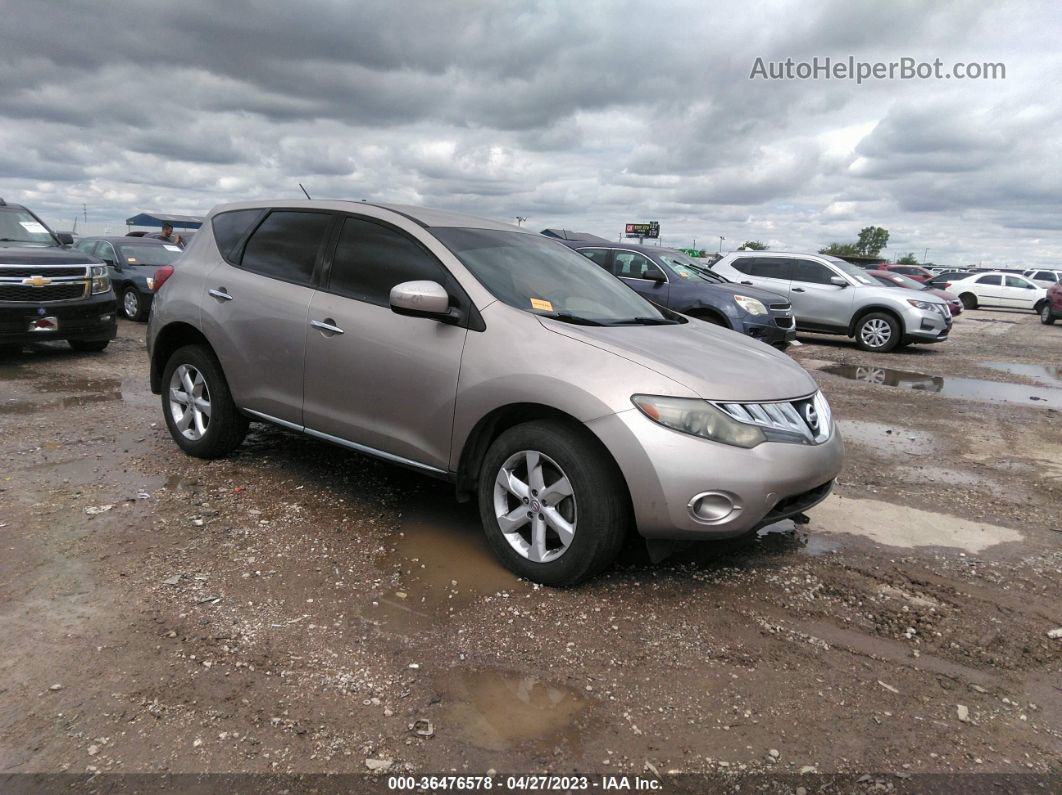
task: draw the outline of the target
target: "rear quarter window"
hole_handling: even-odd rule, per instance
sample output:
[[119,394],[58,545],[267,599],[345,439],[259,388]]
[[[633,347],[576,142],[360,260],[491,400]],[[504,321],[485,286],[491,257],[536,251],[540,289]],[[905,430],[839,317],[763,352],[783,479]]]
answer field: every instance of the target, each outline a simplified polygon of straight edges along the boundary
[[239,254],[238,247],[246,235],[266,211],[261,209],[238,210],[221,213],[213,217],[211,224],[215,240],[222,257],[232,264],[238,264]]

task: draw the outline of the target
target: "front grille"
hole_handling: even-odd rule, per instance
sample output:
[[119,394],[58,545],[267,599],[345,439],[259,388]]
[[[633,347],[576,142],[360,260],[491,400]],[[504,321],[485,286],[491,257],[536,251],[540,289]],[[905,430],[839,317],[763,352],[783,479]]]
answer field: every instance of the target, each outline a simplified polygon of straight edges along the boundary
[[787,311],[791,309],[791,304],[787,302],[785,303],[774,303],[769,305],[769,308],[773,310],[783,311]]
[[718,408],[724,411],[738,421],[764,428],[770,441],[799,441],[812,444],[822,443],[829,438],[832,426],[831,410],[825,399],[819,391],[814,396],[793,401],[754,403],[712,403]]
[[40,287],[6,283],[0,283],[0,301],[13,302],[38,303],[78,299],[86,294],[87,281],[81,280],[51,284]]
[[775,322],[778,327],[787,329],[793,327],[794,322],[794,318],[790,316],[791,317],[776,317]]
[[0,270],[0,276],[12,278],[26,278],[36,276],[44,276],[49,278],[68,277],[84,277],[86,273],[86,266],[3,266]]

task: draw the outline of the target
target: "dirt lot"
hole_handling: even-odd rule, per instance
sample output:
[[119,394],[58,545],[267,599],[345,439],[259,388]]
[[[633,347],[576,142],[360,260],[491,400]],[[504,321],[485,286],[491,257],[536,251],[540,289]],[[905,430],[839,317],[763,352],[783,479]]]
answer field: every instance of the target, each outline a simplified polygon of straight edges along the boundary
[[[209,463],[186,457],[171,443],[147,383],[143,325],[122,322],[119,339],[102,355],[43,346],[0,364],[0,771],[366,771],[366,760],[392,760],[391,772],[644,771],[899,772],[1059,772],[1062,755],[1062,640],[1047,635],[1062,624],[1062,369],[1062,339],[1062,327],[1042,327],[1033,314],[975,311],[964,314],[947,344],[869,355],[840,340],[808,337],[792,354],[816,374],[842,424],[849,456],[834,497],[811,513],[810,525],[778,525],[748,543],[702,546],[656,566],[629,550],[619,568],[578,590],[549,590],[516,580],[489,559],[472,507],[455,505],[447,486],[272,427],[256,426],[236,457]],[[892,368],[940,380],[890,374],[873,368]]]

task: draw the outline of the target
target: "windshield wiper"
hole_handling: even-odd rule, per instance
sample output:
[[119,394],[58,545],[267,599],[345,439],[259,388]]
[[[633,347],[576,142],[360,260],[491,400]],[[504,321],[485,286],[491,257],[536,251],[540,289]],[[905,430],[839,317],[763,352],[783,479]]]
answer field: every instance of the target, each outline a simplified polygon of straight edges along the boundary
[[542,315],[542,316],[575,325],[596,326],[605,325],[599,321],[565,312],[555,312]]
[[680,321],[662,317],[661,318],[645,317],[635,317],[631,318],[608,322],[608,325],[613,326],[636,325],[671,325],[678,324]]

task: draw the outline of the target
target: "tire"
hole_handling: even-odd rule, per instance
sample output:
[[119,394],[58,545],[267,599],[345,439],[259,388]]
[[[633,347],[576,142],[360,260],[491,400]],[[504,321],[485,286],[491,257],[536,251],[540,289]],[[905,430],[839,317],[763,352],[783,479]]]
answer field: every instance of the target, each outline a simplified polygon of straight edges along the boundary
[[[212,459],[227,455],[241,444],[247,432],[249,420],[236,409],[220,364],[210,348],[199,345],[189,345],[179,349],[170,356],[163,371],[162,382],[162,407],[167,426],[174,440],[185,453],[199,458]],[[195,401],[188,400],[189,384]]]
[[110,340],[97,340],[91,341],[72,339],[67,342],[73,350],[81,352],[102,352],[108,345]]
[[134,287],[131,286],[126,288],[122,295],[121,308],[123,316],[133,321],[142,321],[146,319],[145,302],[141,297],[139,293]]
[[963,305],[964,309],[968,310],[977,309],[978,307],[978,302],[977,297],[973,294],[968,292],[960,295],[960,299]]
[[1053,314],[1051,306],[1049,302],[1044,302],[1040,308],[1039,314],[1041,323],[1045,325],[1053,325],[1056,319]]
[[22,349],[22,345],[12,344],[0,345],[0,357],[13,357],[19,355]]
[[902,331],[899,321],[891,315],[881,312],[873,312],[864,316],[858,321],[855,331],[855,339],[860,348],[867,351],[882,353],[892,351],[901,341]]
[[[491,445],[482,461],[477,489],[480,512],[489,545],[502,564],[521,577],[549,586],[572,586],[594,576],[613,563],[622,546],[631,522],[628,494],[616,466],[585,430],[560,421],[531,421],[506,430]],[[551,491],[565,480],[568,485],[556,502],[544,505],[543,495],[552,499]],[[515,520],[508,535],[503,531],[498,517],[509,515]],[[529,464],[539,475],[528,475]],[[571,531],[566,539],[560,528]],[[540,478],[539,489],[532,488]]]

